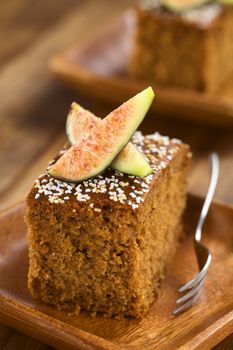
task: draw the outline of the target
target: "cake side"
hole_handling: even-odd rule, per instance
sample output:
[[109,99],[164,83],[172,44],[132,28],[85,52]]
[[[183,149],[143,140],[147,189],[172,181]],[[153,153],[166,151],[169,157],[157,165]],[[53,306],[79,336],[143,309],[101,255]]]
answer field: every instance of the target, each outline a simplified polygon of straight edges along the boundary
[[221,92],[227,86],[232,79],[233,71],[233,39],[233,9],[230,5],[223,13],[220,20],[214,25],[212,29],[208,31],[205,39],[206,61],[204,67],[205,67],[204,74],[205,86],[205,90],[212,93]]
[[[222,85],[226,80],[228,75],[232,73],[233,69],[233,64],[230,59],[233,53],[231,36],[233,23],[233,16],[232,9],[214,3],[205,5],[198,9],[186,11],[185,13],[178,14],[164,9],[159,1],[154,0],[149,2],[142,2],[142,5],[137,7],[136,12],[137,19],[136,30],[134,41],[134,46],[129,64],[129,73],[134,77],[141,79],[153,81],[160,86],[176,87],[195,90],[213,92],[219,91]],[[227,60],[226,67],[222,62]],[[223,39],[224,45],[221,44]]]
[[188,147],[176,140],[170,140],[157,134],[144,137],[137,132],[133,141],[147,156],[154,170],[152,174],[143,179],[108,170],[94,178],[77,185],[64,183],[43,174],[36,182],[27,199],[26,221],[28,225],[29,255],[29,289],[36,300],[70,311],[77,311],[81,308],[93,312],[103,312],[109,315],[127,315],[140,317],[147,311],[157,293],[159,282],[163,274],[164,266],[177,241],[182,212],[185,204],[186,178],[190,154]]
[[141,316],[148,310],[158,294],[161,280],[162,280],[167,262],[171,259],[177,247],[177,245],[182,233],[182,215],[186,202],[187,178],[189,167],[189,149],[183,144],[179,151],[173,159],[162,172],[161,175],[154,184],[149,193],[146,204],[142,206],[140,215],[139,224],[137,228],[138,232],[136,239],[141,253],[141,274],[138,278],[143,282],[144,300]]

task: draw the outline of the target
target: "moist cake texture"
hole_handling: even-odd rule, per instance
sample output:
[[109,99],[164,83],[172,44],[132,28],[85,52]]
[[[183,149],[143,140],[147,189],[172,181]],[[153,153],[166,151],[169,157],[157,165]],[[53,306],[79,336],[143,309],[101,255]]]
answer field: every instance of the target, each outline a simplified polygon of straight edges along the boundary
[[146,313],[156,297],[161,279],[164,274],[165,264],[172,255],[181,233],[181,219],[186,200],[186,181],[190,158],[189,147],[178,140],[164,137],[157,133],[145,136],[137,131],[132,141],[145,154],[153,169],[153,173],[145,178],[128,175],[109,169],[95,177],[77,184],[63,182],[50,177],[46,172],[38,178],[27,198],[27,206],[25,218],[28,226],[29,258],[29,268],[28,285],[33,296],[37,301],[55,306],[59,309],[77,312],[81,309],[88,310],[94,314],[100,312],[110,316],[128,316],[141,317]]
[[179,13],[172,12],[164,7],[160,0],[143,0],[136,9],[137,21],[134,45],[129,66],[129,71],[132,76],[141,79],[152,81],[156,84],[162,86],[176,87],[214,93],[218,92],[229,83],[233,73],[233,7],[221,5],[217,3],[207,3],[198,8]]

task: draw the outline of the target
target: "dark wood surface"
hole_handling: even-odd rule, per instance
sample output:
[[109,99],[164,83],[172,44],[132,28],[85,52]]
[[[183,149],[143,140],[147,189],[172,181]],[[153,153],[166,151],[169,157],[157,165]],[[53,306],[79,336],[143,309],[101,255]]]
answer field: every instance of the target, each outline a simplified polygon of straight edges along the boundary
[[[66,0],[46,1],[11,0],[1,2],[0,21],[0,39],[1,43],[0,56],[0,172],[1,179],[0,188],[0,208],[3,209],[24,198],[33,181],[64,142],[65,137],[64,133],[65,115],[72,100],[78,100],[97,114],[104,115],[114,107],[95,102],[87,97],[81,97],[70,91],[54,80],[48,69],[48,62],[52,56],[72,43],[85,41],[94,31],[118,14],[129,4],[134,1],[102,0]],[[157,122],[154,128],[162,133],[181,138],[191,145],[194,155],[193,167],[190,178],[190,190],[197,194],[204,194],[208,179],[208,168],[207,161],[208,153],[214,149],[218,152],[221,158],[221,170],[218,188],[216,194],[216,198],[231,205],[233,201],[233,159],[232,155],[233,145],[232,128],[225,128],[205,126],[189,122],[174,121],[156,115]],[[49,349],[49,347],[33,340],[7,327],[0,325],[0,349],[8,350],[25,349]],[[217,349],[233,349],[233,335],[219,345]]]

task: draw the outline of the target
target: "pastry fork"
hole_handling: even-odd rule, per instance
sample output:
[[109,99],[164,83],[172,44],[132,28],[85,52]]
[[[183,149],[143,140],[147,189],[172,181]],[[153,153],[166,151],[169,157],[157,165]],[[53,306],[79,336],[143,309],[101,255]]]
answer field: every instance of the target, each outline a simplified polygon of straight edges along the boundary
[[181,313],[190,307],[196,302],[200,295],[212,258],[211,254],[207,247],[201,243],[202,228],[208,212],[211,202],[213,198],[217,183],[219,171],[219,159],[217,153],[212,153],[210,157],[211,167],[211,174],[208,191],[204,202],[196,229],[195,234],[194,241],[194,245],[199,267],[199,273],[195,277],[180,288],[179,293],[186,293],[175,302],[179,306],[171,313],[175,316]]

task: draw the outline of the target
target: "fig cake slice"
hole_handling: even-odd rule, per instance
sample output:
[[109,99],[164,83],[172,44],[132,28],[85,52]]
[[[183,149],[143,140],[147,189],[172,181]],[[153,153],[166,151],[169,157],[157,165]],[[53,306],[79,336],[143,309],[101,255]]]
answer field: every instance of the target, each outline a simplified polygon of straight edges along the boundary
[[48,173],[55,178],[70,182],[79,182],[95,176],[100,173],[111,164],[116,157],[128,143],[144,118],[154,98],[154,93],[151,87],[149,87],[142,91],[113,111],[105,118],[104,118],[99,127],[94,128],[93,132],[73,146],[59,158],[55,164],[51,166]]
[[[68,115],[66,125],[66,131],[69,142],[72,145],[74,145],[82,139],[86,137],[93,132],[96,127],[100,127],[102,120],[89,111],[78,104],[74,102],[71,106],[71,110]],[[124,173],[133,175],[141,177],[144,177],[152,173],[152,169],[143,154],[138,150],[136,146],[129,142],[114,160],[111,164],[111,168]]]

